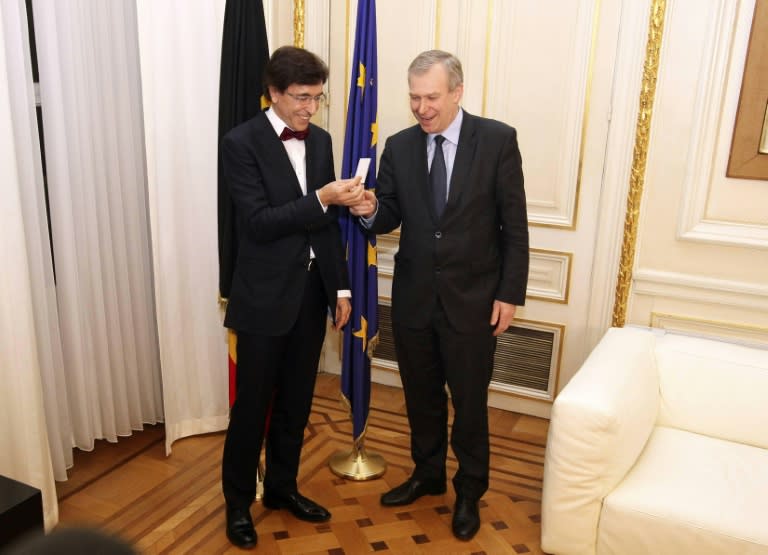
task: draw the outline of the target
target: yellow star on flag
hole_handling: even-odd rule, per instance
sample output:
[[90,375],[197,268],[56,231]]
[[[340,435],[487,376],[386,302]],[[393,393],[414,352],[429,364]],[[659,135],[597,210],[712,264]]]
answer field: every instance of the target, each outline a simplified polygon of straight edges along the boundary
[[362,62],[359,63],[358,77],[356,85],[361,88],[361,100],[364,95],[366,83],[366,69]]
[[368,241],[367,256],[368,266],[377,266],[377,251],[376,246],[371,243],[373,242]]
[[364,353],[366,351],[367,343],[367,320],[361,314],[361,329],[353,333],[354,336],[360,338],[362,341],[362,349]]
[[378,125],[377,121],[374,121],[371,125],[370,127],[372,135],[371,140],[371,147],[373,147],[377,145],[378,139]]

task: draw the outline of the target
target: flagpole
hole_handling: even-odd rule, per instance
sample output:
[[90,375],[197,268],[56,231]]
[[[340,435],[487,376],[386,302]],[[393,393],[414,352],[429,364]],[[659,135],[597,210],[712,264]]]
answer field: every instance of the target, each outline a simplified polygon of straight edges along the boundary
[[[352,313],[343,333],[341,387],[343,400],[352,418],[352,451],[340,450],[329,458],[329,466],[336,475],[352,480],[370,480],[383,476],[387,465],[382,456],[364,449],[370,401],[371,361],[378,338],[378,283],[376,238],[362,230],[357,219],[345,209],[338,219],[345,247],[350,280]],[[361,170],[362,181],[367,189],[376,189],[376,147],[378,142],[376,16],[375,0],[358,0],[354,52],[351,68],[342,174],[342,178],[351,178]],[[363,158],[368,160],[368,170],[355,169]]]

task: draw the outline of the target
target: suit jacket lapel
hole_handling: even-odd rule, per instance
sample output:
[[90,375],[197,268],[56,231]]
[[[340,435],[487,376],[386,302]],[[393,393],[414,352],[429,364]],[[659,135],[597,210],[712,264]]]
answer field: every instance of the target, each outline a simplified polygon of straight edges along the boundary
[[311,131],[305,140],[306,173],[307,193],[313,191],[320,186],[324,185],[324,183],[318,183],[318,176],[319,172],[318,163],[320,159],[317,150],[317,143]]
[[475,158],[475,153],[477,141],[474,117],[469,114],[465,110],[459,138],[459,141],[452,172],[450,183],[449,194],[445,210],[448,211],[459,204],[462,195],[469,186],[468,178],[471,168],[472,162]]
[[[287,153],[281,141],[274,130],[266,115],[263,112],[258,114],[255,123],[256,128],[254,133],[256,142],[259,146],[259,150],[264,153],[264,158],[270,161],[274,168],[275,174],[286,181],[290,182],[298,198],[303,194],[297,177]],[[307,161],[310,156],[307,154]],[[307,144],[307,153],[309,149]]]
[[413,128],[414,134],[411,163],[414,173],[416,177],[415,182],[419,184],[419,188],[425,205],[433,221],[437,220],[433,205],[429,182],[427,155],[427,134],[425,134],[418,125]]

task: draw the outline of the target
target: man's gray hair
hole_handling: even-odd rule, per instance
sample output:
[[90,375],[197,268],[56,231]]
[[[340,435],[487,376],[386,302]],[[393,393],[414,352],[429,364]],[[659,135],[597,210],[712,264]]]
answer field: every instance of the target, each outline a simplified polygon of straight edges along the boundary
[[415,75],[421,75],[425,73],[434,65],[440,63],[445,67],[448,75],[448,81],[449,91],[455,90],[458,86],[463,84],[463,73],[460,60],[452,54],[441,50],[429,50],[421,53],[413,60],[408,69],[408,76]]

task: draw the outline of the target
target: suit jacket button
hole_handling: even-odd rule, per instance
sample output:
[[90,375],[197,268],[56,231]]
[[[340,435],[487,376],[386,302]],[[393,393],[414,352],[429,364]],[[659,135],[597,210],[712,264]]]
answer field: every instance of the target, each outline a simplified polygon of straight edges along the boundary
[[443,234],[439,231],[437,231],[434,233],[434,237],[437,239],[441,239],[442,235]]

